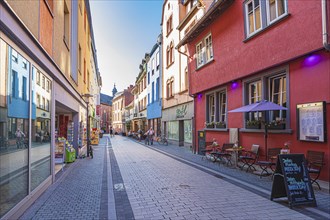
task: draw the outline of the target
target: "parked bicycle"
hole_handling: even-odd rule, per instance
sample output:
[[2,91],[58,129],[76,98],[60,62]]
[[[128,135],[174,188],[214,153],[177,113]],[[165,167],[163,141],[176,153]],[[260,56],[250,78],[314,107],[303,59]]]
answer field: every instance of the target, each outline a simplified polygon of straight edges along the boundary
[[167,147],[168,143],[167,138],[164,136],[158,136],[157,139],[158,144],[166,145]]

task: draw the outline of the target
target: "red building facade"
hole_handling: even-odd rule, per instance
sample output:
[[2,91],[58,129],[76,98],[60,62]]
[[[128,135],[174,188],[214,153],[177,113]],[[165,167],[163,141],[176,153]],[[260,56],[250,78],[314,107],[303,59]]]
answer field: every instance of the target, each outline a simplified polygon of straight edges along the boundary
[[[198,131],[205,131],[206,141],[216,138],[219,143],[229,142],[231,128],[238,128],[238,136],[239,144],[247,148],[253,144],[259,144],[261,148],[261,156],[265,156],[264,139],[264,113],[228,113],[230,110],[265,99],[287,107],[288,111],[275,111],[268,115],[271,121],[268,137],[268,148],[275,147],[283,147],[285,142],[290,142],[291,153],[302,153],[306,155],[308,150],[320,151],[325,153],[325,166],[321,174],[321,179],[329,182],[329,135],[326,131],[330,130],[330,54],[327,50],[329,39],[323,39],[324,31],[322,24],[329,29],[329,21],[322,20],[322,6],[329,17],[329,5],[321,5],[322,1],[305,1],[303,5],[297,1],[284,0],[268,1],[240,1],[224,0],[215,2],[207,10],[204,16],[179,43],[178,48],[187,44],[189,56],[189,84],[190,94],[194,97],[195,123],[195,137],[196,149],[198,153]],[[302,122],[297,113],[300,104],[315,103],[320,102],[325,105],[324,119],[320,124],[320,134],[325,139],[303,141],[300,135],[302,131],[298,122]],[[224,128],[207,128],[205,123],[212,123],[226,124]],[[262,121],[258,128],[249,127],[253,121]]]

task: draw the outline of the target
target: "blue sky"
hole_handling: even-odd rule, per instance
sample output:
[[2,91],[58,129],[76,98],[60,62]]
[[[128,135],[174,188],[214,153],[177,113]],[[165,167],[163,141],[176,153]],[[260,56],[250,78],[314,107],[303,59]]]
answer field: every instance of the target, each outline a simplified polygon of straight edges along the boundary
[[163,0],[157,0],[90,0],[92,18],[95,41],[96,45],[98,62],[103,84],[101,92],[105,94],[112,95],[112,91],[114,82],[119,92],[126,88],[131,84],[134,85],[137,76],[139,72],[139,66],[146,52],[150,52],[153,46],[156,42],[158,36],[161,32],[161,25],[162,8]]

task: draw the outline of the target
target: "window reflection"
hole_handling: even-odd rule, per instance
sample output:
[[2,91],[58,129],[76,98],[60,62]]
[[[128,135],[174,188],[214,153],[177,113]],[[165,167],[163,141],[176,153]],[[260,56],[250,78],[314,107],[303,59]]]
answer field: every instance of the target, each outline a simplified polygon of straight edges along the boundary
[[28,167],[29,117],[29,75],[30,63],[23,58],[20,54],[5,43],[4,41],[0,40],[0,115],[0,195],[0,218],[25,197],[28,195]]
[[[33,66],[32,69],[32,98],[33,96],[32,105],[32,126],[31,130],[32,136],[31,161],[31,190],[35,189],[38,185],[44,181],[51,173],[50,160],[50,130],[51,124],[49,100],[51,99],[51,88],[45,88],[45,80],[49,81],[45,74]],[[42,84],[38,83],[38,78],[42,78]]]
[[[29,183],[31,192],[51,175],[50,144],[51,110],[51,81],[46,74],[36,68],[24,57],[10,46],[0,39],[0,172],[0,219],[29,194]],[[28,151],[31,150],[31,179],[29,180],[28,170],[29,164]],[[30,105],[32,105],[32,111],[30,112]]]

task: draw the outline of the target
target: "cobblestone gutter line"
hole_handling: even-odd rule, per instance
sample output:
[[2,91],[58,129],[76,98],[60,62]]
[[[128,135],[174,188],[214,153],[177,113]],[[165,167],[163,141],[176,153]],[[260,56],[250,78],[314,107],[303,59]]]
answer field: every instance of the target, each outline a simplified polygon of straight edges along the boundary
[[109,151],[111,167],[112,175],[113,186],[115,202],[116,214],[117,219],[121,220],[121,219],[125,220],[130,219],[135,219],[134,215],[125,187],[120,171],[113,149],[110,148]]
[[104,161],[103,166],[102,183],[101,192],[102,192],[100,200],[100,211],[99,215],[100,219],[108,219],[108,186],[107,177],[108,173],[107,168],[107,149],[108,148],[104,147]]

